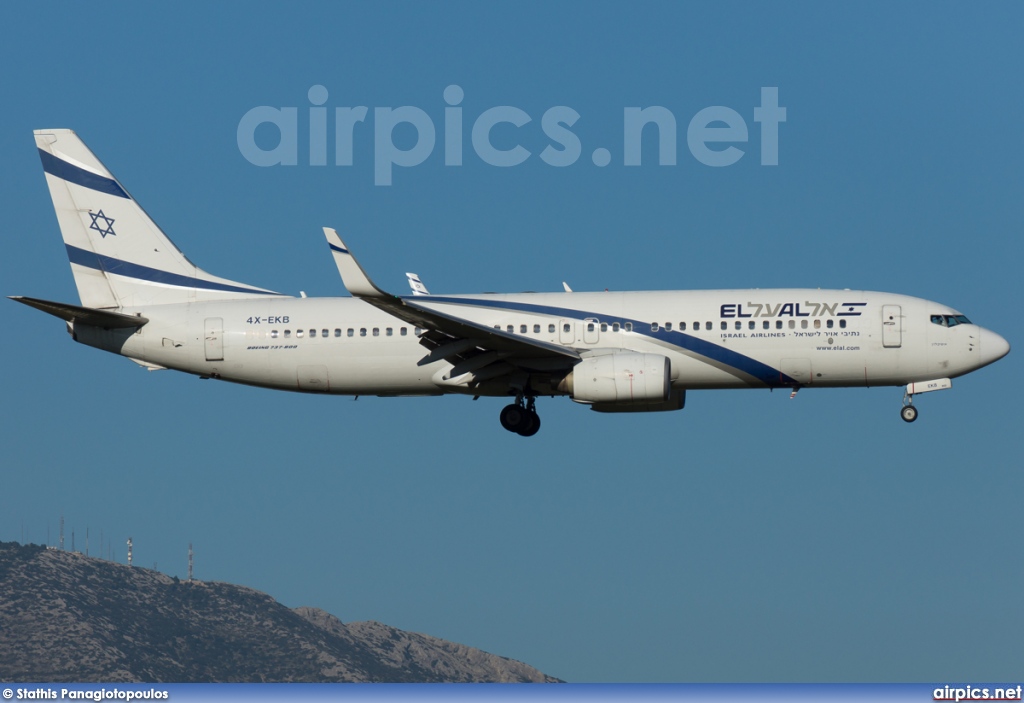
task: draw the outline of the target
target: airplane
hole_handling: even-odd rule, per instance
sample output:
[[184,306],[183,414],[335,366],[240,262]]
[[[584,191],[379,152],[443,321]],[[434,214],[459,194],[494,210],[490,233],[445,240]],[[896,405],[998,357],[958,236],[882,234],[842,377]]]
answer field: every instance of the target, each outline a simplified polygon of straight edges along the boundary
[[72,130],[35,130],[35,140],[80,299],[80,306],[15,295],[12,299],[63,319],[74,341],[125,356],[149,370],[173,369],[201,377],[281,390],[352,396],[433,396],[451,393],[512,399],[498,415],[504,429],[522,436],[533,436],[541,427],[535,401],[541,396],[565,396],[600,413],[682,410],[687,391],[709,389],[786,389],[794,396],[802,388],[904,386],[901,418],[908,423],[918,419],[914,396],[951,387],[951,380],[997,361],[1011,350],[1007,340],[946,305],[906,295],[852,290],[785,289],[601,292],[537,292],[513,294],[432,295],[415,274],[408,274],[413,295],[395,296],[374,284],[335,230],[324,227],[324,234],[349,297],[296,297],[211,275],[190,262]]

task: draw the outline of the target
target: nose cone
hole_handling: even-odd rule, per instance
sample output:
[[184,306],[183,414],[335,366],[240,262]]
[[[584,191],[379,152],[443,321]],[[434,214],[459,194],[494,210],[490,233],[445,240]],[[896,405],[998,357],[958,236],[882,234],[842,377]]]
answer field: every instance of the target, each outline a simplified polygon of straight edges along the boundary
[[982,329],[980,337],[980,353],[982,365],[988,365],[1004,357],[1010,350],[1010,345],[1003,337],[998,334],[986,329]]

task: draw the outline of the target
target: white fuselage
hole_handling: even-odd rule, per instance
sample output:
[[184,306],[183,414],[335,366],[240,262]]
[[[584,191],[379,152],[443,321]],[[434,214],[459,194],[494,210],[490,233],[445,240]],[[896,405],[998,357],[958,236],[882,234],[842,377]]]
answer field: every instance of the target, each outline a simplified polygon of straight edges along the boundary
[[389,396],[461,394],[515,398],[498,416],[504,429],[530,437],[541,427],[534,400],[543,395],[566,395],[598,412],[656,412],[682,409],[689,389],[840,387],[907,384],[900,416],[908,423],[917,418],[913,395],[950,388],[952,379],[1000,359],[1010,350],[1007,341],[942,304],[890,293],[806,289],[495,294],[436,296],[411,274],[414,296],[399,298],[374,285],[335,228],[322,228],[329,251],[350,298],[296,298],[208,273],[189,261],[114,176],[71,129],[41,129],[33,133],[81,305],[13,295],[17,301],[66,321],[76,341],[123,355],[151,369],[165,368],[262,387],[316,393]]
[[[925,300],[896,294],[845,290],[780,289],[748,290],[496,294],[416,297],[416,302],[445,313],[536,340],[572,347],[583,356],[626,350],[663,355],[670,360],[672,389],[699,389],[899,385],[931,379],[956,377],[996,360],[996,348],[985,350],[985,334],[1006,342],[974,324],[941,325],[932,321],[933,316],[957,315],[955,309]],[[419,329],[357,298],[275,298],[149,306],[138,310],[151,321],[137,330],[105,330],[77,325],[75,339],[153,365],[241,383],[280,389],[354,395],[433,395],[449,392],[507,396],[507,389],[489,389],[486,384],[462,385],[445,380],[453,365],[443,359],[431,360],[418,338]]]

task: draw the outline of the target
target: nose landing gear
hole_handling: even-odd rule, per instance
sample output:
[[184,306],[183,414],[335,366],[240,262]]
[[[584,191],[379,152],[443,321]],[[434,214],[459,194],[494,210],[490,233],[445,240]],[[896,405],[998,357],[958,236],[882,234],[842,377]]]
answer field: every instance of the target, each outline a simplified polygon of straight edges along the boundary
[[531,436],[537,433],[541,424],[540,418],[535,409],[535,398],[518,396],[515,403],[506,406],[500,413],[500,422],[505,429],[525,437]]
[[914,422],[918,416],[918,412],[913,403],[913,393],[911,392],[912,386],[906,390],[903,399],[903,406],[900,411],[901,417],[905,422],[910,423]]
[[900,413],[902,418],[906,423],[914,422],[918,416],[918,410],[911,404],[907,404],[902,407]]
[[913,405],[913,396],[918,394],[940,390],[946,390],[951,388],[951,381],[948,377],[920,382],[914,382],[907,384],[903,400],[903,406],[901,410],[901,418],[908,423],[914,422],[918,416],[918,411]]

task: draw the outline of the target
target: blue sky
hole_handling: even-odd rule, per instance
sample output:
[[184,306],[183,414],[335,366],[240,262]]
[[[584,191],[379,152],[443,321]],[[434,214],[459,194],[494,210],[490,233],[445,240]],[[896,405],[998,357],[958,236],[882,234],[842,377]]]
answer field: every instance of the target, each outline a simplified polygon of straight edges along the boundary
[[[434,293],[536,290],[658,289],[796,286],[885,290],[942,301],[1019,345],[1024,102],[1019,4],[634,4],[382,4],[161,5],[4,4],[0,146],[5,168],[6,255],[0,258],[2,293],[78,302],[30,130],[72,127],[194,262],[218,275],[294,294],[344,294],[319,228],[337,227],[379,285],[403,292],[405,271],[417,271]],[[571,681],[926,681],[1011,679],[1020,673],[1023,603],[1020,351],[917,402],[922,416],[913,426],[899,421],[900,389],[803,391],[795,400],[765,391],[691,393],[682,413],[605,416],[560,398],[540,401],[544,429],[528,442],[499,428],[497,399],[343,399],[284,394],[141,369],[124,359],[73,344],[60,322],[14,303],[0,304],[4,362],[0,540],[55,541],[59,517],[96,551],[101,530],[123,562],[127,536],[134,539],[136,563],[184,577],[188,542],[196,546],[196,577],[252,585],[290,606],[319,606],[347,621],[371,619],[486,649]],[[235,132],[254,106],[296,107],[303,126],[314,85],[328,89],[327,108],[368,106],[370,115],[354,132],[353,166],[308,164],[308,131],[300,128],[298,165],[257,168],[240,154]],[[395,169],[392,186],[374,186],[374,107],[420,107],[437,127],[437,145],[422,165]],[[686,125],[709,105],[734,109],[750,128],[742,159],[727,168],[705,166],[687,150]],[[677,163],[659,167],[657,145],[645,135],[642,166],[623,166],[623,110],[655,105],[669,109],[678,121]],[[532,155],[518,167],[498,168],[476,158],[469,142],[473,120],[494,106],[518,106],[532,121],[494,129],[495,146],[523,145]],[[542,114],[555,105],[575,109],[582,156],[562,169],[543,163]],[[762,87],[775,87],[788,118],[779,128],[779,166],[762,166],[755,113]],[[464,165],[444,166],[444,89],[454,83],[464,90]],[[411,148],[416,134],[409,127],[393,133],[398,147]],[[595,148],[608,148],[612,163],[601,169],[590,158]]]

